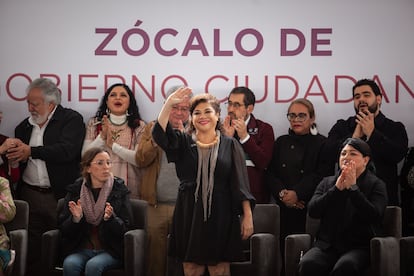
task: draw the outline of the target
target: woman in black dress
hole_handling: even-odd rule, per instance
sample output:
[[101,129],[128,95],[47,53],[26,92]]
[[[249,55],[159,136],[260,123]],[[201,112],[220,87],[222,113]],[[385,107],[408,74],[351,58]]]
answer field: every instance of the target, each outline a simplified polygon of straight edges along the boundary
[[158,121],[154,127],[153,134],[154,140],[166,153],[169,162],[175,162],[177,175],[180,180],[180,185],[174,214],[171,238],[170,255],[175,257],[183,263],[184,274],[188,276],[202,275],[207,267],[211,276],[218,275],[230,275],[230,262],[242,260],[241,239],[247,239],[253,232],[252,211],[255,201],[249,190],[249,186],[243,151],[236,140],[222,136],[219,130],[220,124],[220,108],[219,103],[215,97],[209,94],[201,94],[192,98],[190,109],[191,118],[190,129],[188,133],[173,130],[168,122],[169,114],[173,106],[183,101],[192,93],[190,88],[179,89],[168,97],[158,117]]

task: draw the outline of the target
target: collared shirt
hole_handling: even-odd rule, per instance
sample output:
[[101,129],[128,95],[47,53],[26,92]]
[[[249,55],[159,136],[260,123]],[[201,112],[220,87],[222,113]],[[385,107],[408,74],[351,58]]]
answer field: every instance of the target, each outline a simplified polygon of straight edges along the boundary
[[[26,169],[25,169],[22,177],[23,181],[29,184],[29,185],[38,186],[43,188],[47,188],[51,187],[49,177],[47,171],[46,162],[40,159],[32,159],[32,157],[29,157]],[[39,125],[34,122],[30,116],[29,122],[33,127],[29,144],[32,147],[43,146],[43,138],[45,130],[49,122],[55,111],[57,106],[55,106],[54,110],[50,113],[47,120],[45,124],[40,129]]]
[[[248,141],[250,137],[249,132],[246,137],[243,139],[239,139],[239,141],[242,145],[243,144]],[[245,121],[245,125],[247,126],[250,120],[251,116],[249,115],[247,119]]]
[[[250,158],[247,153],[245,153],[246,165],[246,166],[251,167],[255,167],[255,165],[253,161]],[[246,137],[243,139],[241,139],[239,140],[240,144],[243,144],[247,142],[250,138],[250,134],[248,133]],[[251,117],[250,114],[247,119],[246,118],[245,122],[246,127],[250,121]]]

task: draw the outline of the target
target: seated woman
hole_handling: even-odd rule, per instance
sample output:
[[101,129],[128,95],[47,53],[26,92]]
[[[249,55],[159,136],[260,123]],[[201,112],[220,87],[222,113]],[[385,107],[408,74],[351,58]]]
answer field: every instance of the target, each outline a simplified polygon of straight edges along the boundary
[[372,166],[370,162],[371,152],[369,145],[359,138],[348,138],[342,145],[339,160],[340,171],[336,175],[324,178],[317,187],[313,196],[308,205],[309,216],[320,219],[320,228],[313,248],[306,252],[299,264],[299,275],[348,275],[362,275],[369,265],[370,261],[370,253],[369,248],[371,239],[382,232],[382,225],[383,217],[387,203],[387,196],[385,183],[376,176],[371,170]]
[[115,268],[122,267],[123,263],[124,242],[123,237],[128,228],[131,215],[131,210],[129,198],[129,192],[122,179],[113,176],[111,170],[111,161],[109,153],[105,150],[100,148],[91,148],[84,153],[81,162],[82,177],[77,180],[67,188],[68,192],[65,198],[64,207],[58,217],[58,222],[62,237],[64,255],[63,270],[63,275],[101,275],[104,271]]
[[14,256],[10,250],[10,242],[5,228],[3,224],[8,222],[12,220],[16,213],[16,209],[11,193],[9,182],[6,178],[0,177],[0,276],[6,275],[6,271],[12,265],[14,260]]

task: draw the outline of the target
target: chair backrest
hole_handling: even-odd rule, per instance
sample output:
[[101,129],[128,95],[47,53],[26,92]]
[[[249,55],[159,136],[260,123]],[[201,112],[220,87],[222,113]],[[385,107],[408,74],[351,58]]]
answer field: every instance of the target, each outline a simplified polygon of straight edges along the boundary
[[142,229],[147,230],[147,209],[148,205],[147,201],[136,199],[130,199],[132,212],[132,222],[130,228],[133,229]]
[[253,212],[253,217],[254,233],[270,233],[274,235],[277,240],[280,234],[280,209],[278,205],[274,204],[257,204]]
[[400,207],[398,206],[387,206],[386,210],[385,210],[383,222],[384,236],[391,236],[399,239],[402,235],[402,211]]
[[[384,231],[383,236],[391,236],[399,239],[402,235],[402,225],[401,221],[402,219],[401,208],[397,206],[387,206],[384,213],[383,224],[383,229]],[[307,215],[306,222],[306,233],[310,234],[313,239],[316,235],[319,229],[320,220],[318,219],[312,218]]]
[[[263,233],[269,233],[274,235],[276,240],[279,240],[280,230],[280,209],[278,205],[274,204],[256,204],[256,205],[253,211],[253,218],[254,234]],[[242,241],[243,250],[246,259],[250,259],[250,239]]]
[[28,230],[29,216],[29,206],[27,202],[22,200],[14,200],[14,201],[16,208],[16,214],[13,220],[7,223],[5,223],[5,228],[6,228],[8,232],[19,229],[24,229]]

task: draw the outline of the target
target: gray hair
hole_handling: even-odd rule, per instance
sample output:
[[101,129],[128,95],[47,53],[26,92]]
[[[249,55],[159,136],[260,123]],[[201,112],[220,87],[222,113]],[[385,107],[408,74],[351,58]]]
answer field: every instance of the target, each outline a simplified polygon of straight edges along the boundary
[[49,79],[45,78],[39,78],[34,80],[33,80],[29,86],[27,87],[26,92],[29,93],[29,91],[35,88],[37,88],[41,90],[47,103],[53,103],[58,106],[61,102],[61,94],[56,84]]

